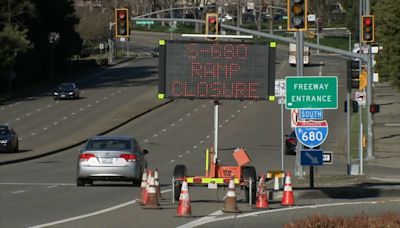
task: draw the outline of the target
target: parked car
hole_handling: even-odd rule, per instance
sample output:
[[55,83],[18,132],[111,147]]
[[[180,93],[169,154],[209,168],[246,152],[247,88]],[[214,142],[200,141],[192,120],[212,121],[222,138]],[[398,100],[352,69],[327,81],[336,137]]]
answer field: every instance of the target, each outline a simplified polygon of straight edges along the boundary
[[148,154],[148,150],[142,149],[135,138],[128,136],[95,136],[88,139],[84,147],[80,151],[78,160],[77,175],[76,183],[78,187],[87,184],[93,185],[93,181],[126,181],[131,182],[135,185],[140,185],[144,169],[147,168],[147,162],[144,155]]
[[63,99],[75,99],[79,98],[80,94],[79,88],[77,87],[75,83],[61,83],[53,92],[53,94],[54,100]]
[[155,47],[152,51],[152,56],[155,57],[159,57],[159,47]]
[[296,154],[297,142],[297,138],[294,130],[293,129],[290,133],[285,135],[286,139],[285,140],[285,154],[289,155],[292,154]]
[[5,152],[17,152],[19,149],[18,140],[18,136],[17,134],[12,127],[8,124],[0,124],[0,151]]

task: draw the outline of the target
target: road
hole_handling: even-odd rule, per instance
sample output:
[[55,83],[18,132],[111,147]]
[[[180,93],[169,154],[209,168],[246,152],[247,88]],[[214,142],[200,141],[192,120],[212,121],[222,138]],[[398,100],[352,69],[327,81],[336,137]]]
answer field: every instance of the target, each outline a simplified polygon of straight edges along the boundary
[[[210,190],[203,188],[190,188],[193,217],[184,219],[174,217],[176,206],[171,203],[171,186],[172,170],[176,164],[185,164],[188,168],[189,175],[200,175],[204,173],[204,151],[213,144],[213,101],[205,100],[177,100],[136,118],[108,134],[126,134],[135,136],[145,149],[149,149],[148,162],[150,168],[158,168],[164,199],[160,201],[162,210],[144,210],[137,204],[138,188],[125,183],[110,183],[96,182],[94,187],[79,187],[75,185],[77,151],[81,146],[73,147],[62,152],[33,160],[0,166],[0,227],[24,227],[47,224],[57,224],[61,227],[127,227],[138,226],[157,227],[163,224],[168,227],[183,225],[201,218],[221,209],[226,189]],[[156,105],[162,103],[155,100],[157,89],[156,58],[139,58],[96,75],[80,84],[84,92],[81,100],[54,102],[48,93],[37,97],[2,107],[7,115],[0,118],[15,125],[22,138],[21,147],[25,152],[50,148],[54,143],[66,145],[72,141],[75,136],[88,137],[96,131],[103,131],[116,125],[149,108],[150,104]],[[281,148],[280,107],[276,102],[256,101],[223,101],[220,107],[219,132],[220,159],[222,163],[236,165],[232,156],[233,148],[242,147],[247,150],[258,173],[280,169]],[[330,125],[329,136],[322,148],[333,151],[335,155],[334,165],[321,167],[317,172],[338,173],[346,173],[346,166],[344,157],[345,133],[345,117],[342,107],[345,92],[345,60],[338,57],[314,56],[312,60],[313,65],[305,68],[305,75],[339,76],[339,109],[327,111],[324,115]],[[277,79],[295,74],[295,69],[287,64],[287,50],[283,48],[278,51]],[[243,191],[238,191],[239,208],[244,212],[254,211],[244,203]],[[294,170],[294,156],[285,156],[285,170]],[[290,132],[290,112],[285,110],[284,114],[285,132]],[[226,220],[223,224],[227,227],[231,220]],[[309,202],[299,202],[300,205],[309,205]],[[13,156],[8,153],[0,156]],[[16,120],[16,116],[21,116],[20,120]],[[33,135],[31,129],[37,129]],[[51,126],[45,131],[44,126]],[[321,201],[314,204],[327,203]]]

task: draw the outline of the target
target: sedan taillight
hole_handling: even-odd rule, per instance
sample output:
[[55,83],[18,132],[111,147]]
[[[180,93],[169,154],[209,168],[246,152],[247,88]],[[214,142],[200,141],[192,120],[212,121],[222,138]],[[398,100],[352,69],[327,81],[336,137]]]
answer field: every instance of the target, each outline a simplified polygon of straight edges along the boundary
[[292,144],[296,144],[294,145],[298,144],[296,143],[296,139],[292,138],[288,139],[288,142]]
[[137,157],[135,154],[122,154],[118,157],[126,159],[126,161],[131,162],[132,162],[136,161]]
[[80,161],[87,161],[91,158],[97,157],[93,154],[91,153],[81,153],[79,157]]

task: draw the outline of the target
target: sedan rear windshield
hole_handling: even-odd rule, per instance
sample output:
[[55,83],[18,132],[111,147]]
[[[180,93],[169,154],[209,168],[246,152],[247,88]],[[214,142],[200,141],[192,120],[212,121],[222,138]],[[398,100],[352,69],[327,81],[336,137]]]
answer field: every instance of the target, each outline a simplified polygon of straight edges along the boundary
[[64,90],[69,90],[73,89],[73,85],[71,84],[61,84],[59,87],[59,89]]
[[129,140],[122,140],[114,139],[116,140],[104,139],[98,139],[94,140],[90,140],[87,145],[87,149],[92,150],[131,150],[131,145]]
[[0,135],[5,136],[5,135],[9,135],[10,133],[8,128],[4,127],[0,127]]

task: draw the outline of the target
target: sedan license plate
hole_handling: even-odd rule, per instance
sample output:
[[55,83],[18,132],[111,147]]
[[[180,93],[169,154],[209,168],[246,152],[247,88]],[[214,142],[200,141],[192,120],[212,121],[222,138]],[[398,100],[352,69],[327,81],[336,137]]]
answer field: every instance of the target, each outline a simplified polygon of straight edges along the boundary
[[112,164],[113,163],[113,159],[111,158],[102,158],[101,161],[102,164]]

